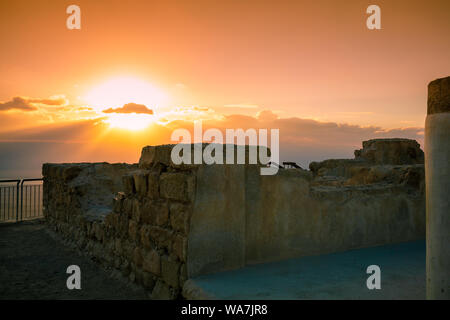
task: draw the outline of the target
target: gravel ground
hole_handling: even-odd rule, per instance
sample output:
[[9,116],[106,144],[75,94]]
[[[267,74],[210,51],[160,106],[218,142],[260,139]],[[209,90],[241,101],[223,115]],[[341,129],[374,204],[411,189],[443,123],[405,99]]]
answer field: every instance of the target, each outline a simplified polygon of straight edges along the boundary
[[[106,272],[87,257],[80,255],[75,251],[64,246],[48,234],[45,224],[38,220],[19,223],[10,223],[0,224],[0,299],[129,299],[148,299],[147,295],[144,290],[133,286],[121,280],[111,278]],[[65,272],[69,265],[78,265],[81,270],[81,290],[69,290],[66,286],[66,280],[70,275]]]

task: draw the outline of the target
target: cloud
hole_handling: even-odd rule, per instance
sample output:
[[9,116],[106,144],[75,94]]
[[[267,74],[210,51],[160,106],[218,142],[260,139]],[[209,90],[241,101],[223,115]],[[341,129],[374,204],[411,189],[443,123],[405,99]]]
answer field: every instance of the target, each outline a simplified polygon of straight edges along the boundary
[[59,96],[54,96],[46,99],[36,98],[19,97],[15,97],[11,100],[6,102],[0,103],[0,111],[14,110],[30,111],[34,111],[38,109],[36,105],[59,106],[67,105],[68,101],[63,95],[57,95]]
[[112,108],[103,111],[103,113],[122,113],[126,114],[130,113],[143,114],[154,114],[153,110],[147,108],[145,105],[133,103],[129,103],[122,106],[124,107],[114,109]]
[[16,110],[29,111],[33,111],[38,109],[25,99],[21,97],[14,97],[11,101],[0,103],[0,111],[4,111],[16,109]]
[[58,96],[53,96],[47,99],[33,98],[28,99],[26,100],[30,103],[36,104],[40,104],[52,106],[60,106],[67,105],[68,103],[68,101],[64,95],[56,95]]
[[257,117],[258,120],[263,121],[272,121],[278,119],[278,116],[270,110],[263,110],[259,112],[258,112],[256,117]]

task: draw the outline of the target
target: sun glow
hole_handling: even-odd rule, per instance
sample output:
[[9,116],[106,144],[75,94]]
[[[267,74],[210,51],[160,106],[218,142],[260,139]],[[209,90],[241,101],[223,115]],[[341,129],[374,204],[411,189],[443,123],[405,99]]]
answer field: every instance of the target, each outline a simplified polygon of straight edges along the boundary
[[90,90],[82,99],[97,112],[107,116],[104,121],[114,128],[119,128],[131,130],[140,130],[150,125],[154,120],[154,116],[150,114],[123,112],[114,112],[102,113],[108,109],[114,109],[121,108],[125,105],[130,103],[143,105],[150,110],[154,111],[157,109],[166,105],[168,98],[164,91],[141,79],[134,77],[123,76],[110,79]]
[[145,129],[155,121],[152,115],[142,114],[111,114],[103,121],[106,123],[112,128],[125,129],[134,131],[141,130]]
[[90,91],[83,97],[85,101],[97,111],[101,111],[110,108],[122,107],[124,104],[131,103],[143,104],[150,109],[159,108],[167,102],[167,95],[160,89],[141,79],[133,77],[115,77],[97,86]]

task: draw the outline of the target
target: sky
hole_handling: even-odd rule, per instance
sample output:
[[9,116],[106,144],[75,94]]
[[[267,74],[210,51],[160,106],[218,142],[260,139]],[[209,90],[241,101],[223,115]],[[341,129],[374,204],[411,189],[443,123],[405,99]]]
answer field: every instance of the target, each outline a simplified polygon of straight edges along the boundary
[[[0,121],[0,178],[39,176],[42,162],[73,162],[88,161],[137,162],[143,145],[170,143],[171,132],[177,128],[191,128],[193,120],[204,120],[204,128],[278,128],[280,132],[281,159],[299,162],[305,168],[310,161],[331,158],[351,158],[363,140],[380,137],[405,137],[415,139],[423,145],[423,127],[426,114],[427,83],[450,74],[450,2],[446,0],[344,1],[325,0],[305,1],[201,1],[122,1],[0,0]],[[81,30],[68,30],[66,8],[73,3],[81,8]],[[373,3],[381,8],[381,30],[368,30],[366,8]]]

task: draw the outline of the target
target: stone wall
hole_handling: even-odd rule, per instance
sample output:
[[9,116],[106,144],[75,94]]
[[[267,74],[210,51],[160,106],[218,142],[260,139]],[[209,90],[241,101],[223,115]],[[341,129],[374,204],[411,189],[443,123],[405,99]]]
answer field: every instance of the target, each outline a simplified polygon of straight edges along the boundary
[[[240,268],[246,265],[303,256],[419,239],[425,237],[424,173],[420,149],[414,140],[397,139],[363,143],[363,149],[355,153],[355,159],[328,160],[311,164],[311,171],[299,169],[283,169],[273,176],[260,176],[260,165],[175,165],[169,156],[174,145],[143,148],[139,164],[45,164],[43,168],[44,182],[44,212],[48,222],[52,227],[108,268],[119,271],[131,281],[147,288],[153,298],[171,299],[180,297],[184,283],[189,278],[204,274]],[[389,164],[379,163],[382,158]]]
[[131,281],[145,287],[155,299],[173,299],[180,295],[181,286],[186,279],[187,239],[189,228],[189,219],[192,209],[192,201],[194,194],[194,176],[191,169],[174,169],[159,165],[146,169],[143,166],[99,163],[100,164],[45,164],[43,168],[44,182],[44,212],[47,222],[67,239],[75,243],[77,247],[108,268],[118,270]]

